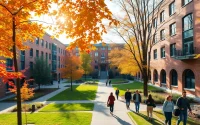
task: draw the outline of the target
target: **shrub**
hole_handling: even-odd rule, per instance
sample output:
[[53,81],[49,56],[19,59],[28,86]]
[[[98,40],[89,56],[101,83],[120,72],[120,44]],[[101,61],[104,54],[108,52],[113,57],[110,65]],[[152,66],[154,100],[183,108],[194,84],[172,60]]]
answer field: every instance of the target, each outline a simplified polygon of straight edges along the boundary
[[[38,103],[40,102],[36,103],[24,104],[22,104],[22,111],[24,112],[26,110],[28,112],[32,111],[32,105],[35,105],[35,110],[37,110],[45,105],[42,103]],[[17,107],[14,107],[11,112],[16,112],[17,111]]]

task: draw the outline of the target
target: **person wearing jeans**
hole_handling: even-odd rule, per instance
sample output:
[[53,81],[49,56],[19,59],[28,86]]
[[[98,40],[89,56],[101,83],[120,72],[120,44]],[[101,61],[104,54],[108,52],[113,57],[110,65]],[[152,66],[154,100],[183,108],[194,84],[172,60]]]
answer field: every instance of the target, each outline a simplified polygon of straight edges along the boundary
[[127,109],[130,109],[129,105],[130,107],[130,102],[132,97],[131,93],[128,88],[125,94],[126,105]]
[[137,89],[135,93],[133,96],[133,100],[135,104],[136,112],[139,113],[139,111],[141,100],[141,96],[138,91]]
[[192,112],[189,101],[188,100],[186,97],[186,91],[183,91],[182,93],[182,97],[179,97],[177,100],[176,104],[178,107],[180,111],[180,114],[178,119],[176,125],[179,125],[181,121],[183,121],[183,125],[186,125],[187,121],[188,114],[188,110],[189,108],[189,113],[193,114],[192,113]]
[[166,124],[171,125],[172,113],[174,109],[174,105],[172,100],[172,96],[169,95],[169,97],[168,95],[163,105],[163,110],[165,117],[166,121],[165,119],[165,124],[168,125]]
[[112,92],[111,92],[109,97],[108,98],[107,105],[109,105],[110,109],[110,113],[113,114],[114,106],[115,97],[114,97]]

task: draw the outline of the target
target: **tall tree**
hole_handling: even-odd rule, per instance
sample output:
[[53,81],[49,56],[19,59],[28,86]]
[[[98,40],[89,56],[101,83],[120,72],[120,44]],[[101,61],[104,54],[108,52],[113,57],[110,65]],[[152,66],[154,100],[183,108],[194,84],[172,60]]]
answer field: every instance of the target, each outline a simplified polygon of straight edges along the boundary
[[33,68],[31,72],[33,77],[35,81],[38,85],[39,87],[39,91],[40,89],[41,84],[47,84],[51,82],[52,78],[51,74],[51,70],[46,60],[47,59],[45,59],[42,57],[38,58],[35,58],[35,62],[33,66]]
[[65,78],[70,79],[71,83],[71,91],[73,90],[72,87],[72,81],[75,80],[80,79],[82,76],[84,71],[81,69],[82,61],[81,63],[80,57],[78,57],[74,55],[70,54],[70,55],[66,57],[66,62],[65,67],[60,69],[61,71],[62,77]]
[[[60,17],[66,18],[64,22],[59,21],[55,21],[57,25],[53,24],[54,27],[48,26],[50,29],[54,28],[53,31],[55,31],[57,37],[61,33],[65,33],[69,37],[76,40],[71,44],[71,47],[78,46],[82,49],[86,49],[90,47],[89,45],[92,41],[94,43],[102,39],[101,38],[102,34],[106,32],[105,28],[102,22],[102,19],[107,19],[116,24],[118,23],[112,19],[112,15],[103,0],[98,0],[81,1],[67,0],[63,1],[53,0],[8,0],[0,0],[0,30],[1,36],[0,43],[0,56],[8,57],[13,58],[14,64],[15,73],[19,75],[19,71],[17,61],[17,50],[23,50],[27,48],[23,43],[27,41],[33,41],[37,37],[42,37],[42,32],[44,28],[40,21],[37,20],[32,20],[32,15],[39,16],[43,14],[47,14],[51,16],[56,16],[57,20]],[[17,110],[18,125],[22,125],[21,112],[21,105],[20,84],[20,80],[18,76],[16,80],[17,98],[17,106],[18,112]],[[56,9],[53,9],[53,4],[57,5]],[[40,24],[36,23],[40,22]]]
[[131,54],[137,65],[142,75],[144,86],[144,95],[147,96],[148,94],[148,90],[147,86],[148,80],[150,73],[150,60],[147,58],[150,57],[151,49],[157,39],[156,37],[158,17],[159,12],[163,2],[162,0],[116,0],[119,5],[122,9],[122,11],[125,15],[123,19],[118,19],[120,23],[119,24],[114,30],[116,31],[119,36],[123,39],[127,46],[126,49],[131,52]]
[[91,58],[90,54],[86,53],[87,52],[83,52],[80,54],[81,62],[82,60],[82,65],[81,65],[83,70],[84,70],[85,80],[86,82],[86,75],[90,73],[92,71],[91,62],[92,61]]

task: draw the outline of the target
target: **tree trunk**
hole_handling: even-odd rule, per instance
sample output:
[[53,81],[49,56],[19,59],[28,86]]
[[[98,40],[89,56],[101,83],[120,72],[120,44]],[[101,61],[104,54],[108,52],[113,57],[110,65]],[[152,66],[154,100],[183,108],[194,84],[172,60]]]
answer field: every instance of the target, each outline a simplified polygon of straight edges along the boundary
[[[20,84],[20,80],[18,77],[16,80],[17,95],[17,115],[18,125],[22,125],[22,121],[21,110],[21,94],[20,90],[21,86]],[[13,34],[12,38],[13,42],[13,58],[15,70],[15,72],[18,72],[17,56],[16,47],[16,27],[15,22],[15,18],[14,16],[12,20],[13,24],[13,30],[12,28]]]
[[86,80],[86,72],[85,74],[85,82]]
[[148,94],[148,79],[149,78],[145,77],[143,79],[144,88],[143,86],[144,91],[143,89],[144,93],[144,97],[145,95],[147,98]]

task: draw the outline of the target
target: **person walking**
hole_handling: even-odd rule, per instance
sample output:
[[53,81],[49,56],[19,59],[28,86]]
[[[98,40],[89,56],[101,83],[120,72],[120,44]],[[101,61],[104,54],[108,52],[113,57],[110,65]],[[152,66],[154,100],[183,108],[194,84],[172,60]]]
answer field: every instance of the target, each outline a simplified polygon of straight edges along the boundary
[[146,99],[147,108],[147,112],[148,120],[152,121],[153,119],[152,112],[153,114],[153,109],[155,106],[155,102],[150,93],[147,100]]
[[127,109],[131,109],[129,108],[131,99],[132,98],[131,93],[129,90],[128,88],[125,94],[126,105]]
[[168,95],[170,96],[167,96],[163,104],[163,109],[162,107],[165,117],[166,121],[165,119],[165,125],[168,125],[166,124],[171,125],[172,113],[174,109],[174,105],[172,100],[172,96]]
[[109,80],[109,87],[111,84],[111,80]]
[[138,90],[136,90],[135,94],[133,96],[133,100],[135,104],[136,113],[139,113],[139,111],[141,100],[141,96]]
[[189,108],[189,113],[192,114],[192,112],[189,101],[186,97],[186,91],[183,91],[182,94],[182,96],[178,98],[176,104],[180,111],[180,114],[178,119],[176,125],[179,125],[181,121],[183,121],[183,125],[186,125],[187,121],[188,114],[188,110]]
[[106,87],[108,83],[108,78],[106,81]]
[[110,109],[110,113],[113,114],[114,106],[115,97],[114,97],[112,92],[111,92],[109,97],[108,98],[107,105],[109,105]]
[[119,89],[117,88],[115,92],[115,94],[117,98],[118,101],[119,92]]

